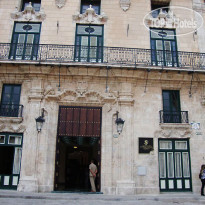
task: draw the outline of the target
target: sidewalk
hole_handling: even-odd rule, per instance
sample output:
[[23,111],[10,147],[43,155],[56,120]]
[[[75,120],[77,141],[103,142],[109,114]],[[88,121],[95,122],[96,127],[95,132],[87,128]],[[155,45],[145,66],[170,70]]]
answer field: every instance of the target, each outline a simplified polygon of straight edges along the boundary
[[13,205],[22,204],[20,205],[29,204],[39,204],[37,205],[44,204],[54,205],[59,204],[70,204],[75,205],[73,204],[94,205],[105,205],[109,204],[128,205],[153,205],[184,204],[190,205],[197,204],[205,204],[205,196],[200,196],[199,194],[187,193],[170,193],[155,195],[140,195],[124,196],[108,195],[100,194],[78,193],[56,193],[58,192],[50,193],[29,193],[21,192],[6,190],[0,190],[0,204],[2,205],[6,204],[9,205]]

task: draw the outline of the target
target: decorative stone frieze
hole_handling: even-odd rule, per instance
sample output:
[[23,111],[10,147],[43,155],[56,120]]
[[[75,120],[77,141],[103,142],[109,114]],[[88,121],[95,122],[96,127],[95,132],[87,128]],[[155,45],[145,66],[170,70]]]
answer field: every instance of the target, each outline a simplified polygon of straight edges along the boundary
[[109,103],[113,104],[116,102],[116,98],[114,94],[110,93],[100,94],[99,92],[93,91],[86,91],[86,90],[79,92],[78,88],[75,90],[64,90],[64,91],[60,93],[57,93],[54,95],[49,94],[44,98],[48,101],[56,101],[60,103],[72,103],[72,102],[84,104],[102,104]]
[[67,0],[55,0],[55,3],[58,8],[61,8],[65,6]]
[[168,125],[164,125],[161,130],[155,132],[155,137],[160,138],[190,138],[192,135],[191,125],[188,124],[184,125],[178,125],[178,126],[175,124],[172,124]]
[[24,120],[23,119],[22,117],[0,117],[0,132],[8,132],[19,133],[23,133],[26,129],[25,125],[24,125],[20,123]]
[[19,11],[18,7],[17,6],[15,11],[11,13],[11,18],[18,21],[35,21],[33,22],[37,21],[37,22],[45,20],[46,16],[46,15],[42,8],[40,8],[42,9],[38,12],[37,13],[33,7],[32,8],[31,1],[28,6],[25,7],[24,11]]
[[160,11],[157,17],[153,17],[151,12],[147,17],[146,16],[145,22],[148,27],[156,27],[156,25],[161,28],[175,28],[177,27],[179,23],[179,19],[177,18],[176,17],[172,10],[169,10],[168,13],[163,11],[161,8]]
[[80,14],[78,11],[77,14],[73,15],[73,20],[77,23],[90,23],[101,24],[105,23],[108,19],[108,18],[103,11],[101,15],[96,14],[94,8],[93,10],[92,5],[90,5],[90,7],[84,12],[86,13]]
[[120,2],[120,6],[124,12],[125,11],[126,11],[130,8],[131,0],[120,0],[119,4]]

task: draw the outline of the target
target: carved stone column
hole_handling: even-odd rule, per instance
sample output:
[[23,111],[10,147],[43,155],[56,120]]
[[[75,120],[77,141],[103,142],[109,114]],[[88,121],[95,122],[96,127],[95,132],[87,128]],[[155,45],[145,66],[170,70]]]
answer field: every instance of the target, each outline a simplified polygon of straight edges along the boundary
[[116,194],[127,195],[131,195],[135,193],[135,184],[133,180],[133,127],[133,106],[134,102],[131,91],[131,83],[124,83],[123,85],[122,83],[122,88],[123,92],[120,93],[119,98],[119,117],[125,120],[124,128],[122,132],[119,137],[119,178],[117,182]]
[[27,128],[25,133],[24,131],[24,137],[23,148],[21,166],[21,174],[19,183],[18,187],[18,191],[29,192],[38,192],[38,177],[39,173],[38,166],[38,158],[39,142],[39,138],[41,134],[37,132],[35,118],[37,118],[40,114],[42,95],[41,82],[40,80],[36,80],[32,82],[32,89],[30,92],[29,99],[29,103],[27,106],[27,112],[25,112],[25,114],[24,118],[26,122],[26,126]]

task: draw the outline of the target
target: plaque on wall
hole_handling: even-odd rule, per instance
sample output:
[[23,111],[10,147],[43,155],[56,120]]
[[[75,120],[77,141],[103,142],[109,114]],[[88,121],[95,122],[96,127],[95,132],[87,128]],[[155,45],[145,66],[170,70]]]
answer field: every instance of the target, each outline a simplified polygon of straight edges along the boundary
[[153,138],[139,138],[139,153],[150,153],[150,150],[151,152],[154,148],[153,147]]

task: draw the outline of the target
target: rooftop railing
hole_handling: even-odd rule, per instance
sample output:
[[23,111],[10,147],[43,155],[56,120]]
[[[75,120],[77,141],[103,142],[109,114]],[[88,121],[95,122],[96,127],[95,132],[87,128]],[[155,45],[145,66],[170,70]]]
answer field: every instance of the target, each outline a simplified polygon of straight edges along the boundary
[[75,63],[79,62],[84,63],[91,63],[119,65],[132,66],[136,67],[141,66],[171,67],[177,67],[181,69],[201,70],[205,70],[205,53],[204,53],[177,51],[172,52],[172,51],[155,50],[147,49],[136,48],[114,47],[77,46],[71,45],[39,44],[41,45],[25,44],[20,44],[0,43],[0,61],[34,61],[49,63]]

